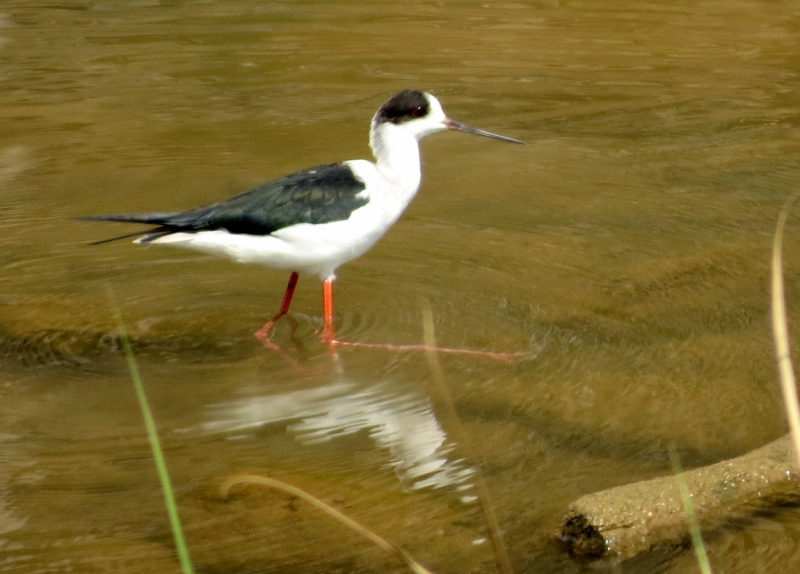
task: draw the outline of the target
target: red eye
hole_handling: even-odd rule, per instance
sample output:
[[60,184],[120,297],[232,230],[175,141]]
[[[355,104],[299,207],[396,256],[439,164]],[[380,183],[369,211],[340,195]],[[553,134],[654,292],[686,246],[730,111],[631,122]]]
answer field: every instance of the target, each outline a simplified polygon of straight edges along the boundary
[[411,115],[416,118],[422,116],[424,112],[423,107],[420,106],[415,108],[411,111]]

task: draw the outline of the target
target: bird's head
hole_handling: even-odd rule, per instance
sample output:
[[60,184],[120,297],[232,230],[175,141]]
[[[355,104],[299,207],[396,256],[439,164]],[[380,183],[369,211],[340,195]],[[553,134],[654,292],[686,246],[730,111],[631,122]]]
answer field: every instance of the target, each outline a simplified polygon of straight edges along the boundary
[[417,140],[434,133],[445,130],[456,130],[522,145],[522,141],[477,129],[448,118],[444,112],[441,105],[436,97],[426,92],[408,89],[395,94],[382,105],[374,116],[372,126],[373,131],[388,129],[401,131],[412,135]]

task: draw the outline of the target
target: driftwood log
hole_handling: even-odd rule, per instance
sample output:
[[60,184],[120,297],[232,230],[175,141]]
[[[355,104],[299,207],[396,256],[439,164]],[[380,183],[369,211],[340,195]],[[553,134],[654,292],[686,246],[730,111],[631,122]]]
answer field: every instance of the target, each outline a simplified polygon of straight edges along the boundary
[[[686,543],[689,537],[687,518],[683,505],[676,476],[672,475],[656,479],[634,483],[583,496],[571,504],[557,536],[558,540],[574,556],[592,560],[624,560],[656,547]],[[786,436],[742,456],[685,472],[681,476],[689,490],[701,529],[708,530],[747,516],[766,506],[800,500],[800,473],[790,436]]]

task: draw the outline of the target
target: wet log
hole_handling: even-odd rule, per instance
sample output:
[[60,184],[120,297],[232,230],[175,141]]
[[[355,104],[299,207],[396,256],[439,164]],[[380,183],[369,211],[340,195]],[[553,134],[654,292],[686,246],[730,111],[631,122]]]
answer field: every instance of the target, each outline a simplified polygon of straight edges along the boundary
[[[670,476],[634,483],[583,496],[572,503],[557,535],[558,540],[573,556],[593,560],[624,560],[657,547],[684,544],[689,540],[688,524],[676,476]],[[681,476],[690,491],[700,527],[705,531],[745,518],[769,505],[800,501],[800,473],[790,437],[786,436],[742,456],[684,472]]]

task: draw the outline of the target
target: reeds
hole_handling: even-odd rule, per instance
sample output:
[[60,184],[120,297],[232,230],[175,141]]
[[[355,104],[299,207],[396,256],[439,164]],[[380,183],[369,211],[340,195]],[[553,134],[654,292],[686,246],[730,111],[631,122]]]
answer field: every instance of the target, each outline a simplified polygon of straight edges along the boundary
[[[784,232],[789,211],[800,192],[791,196],[779,214],[773,241],[771,283],[771,311],[776,357],[784,403],[797,459],[800,465],[800,409],[793,366],[791,360],[784,286],[782,253]],[[172,487],[152,414],[149,407],[133,352],[112,294],[109,293],[118,325],[120,342],[126,357],[158,473],[181,568],[184,574],[194,573],[183,534]],[[233,486],[245,483],[254,483],[282,490],[306,501],[396,556],[417,574],[431,573],[398,547],[314,496],[296,487],[273,478],[250,475],[236,475],[226,479],[221,488],[224,497]],[[688,523],[690,535],[701,573],[708,574],[712,572],[692,500],[674,444],[669,449],[671,463]],[[488,490],[479,473],[475,477],[481,507],[485,516],[499,569],[504,574],[512,573],[511,564],[489,496]],[[469,441],[456,413],[436,352],[431,350],[426,353],[436,388],[447,411],[454,439],[469,453]],[[429,306],[423,305],[424,342],[427,348],[435,349],[435,338],[432,315]]]
[[[194,574],[172,487],[154,419],[148,403],[139,371],[123,322],[112,292],[108,291],[118,328],[118,335],[126,358],[136,394],[144,421],[151,450],[156,466],[179,561],[183,574]],[[221,493],[225,498],[233,486],[245,483],[253,483],[279,489],[305,500],[311,504],[396,556],[416,574],[433,574],[403,550],[314,496],[296,487],[273,478],[246,474],[229,477],[221,486]]]

